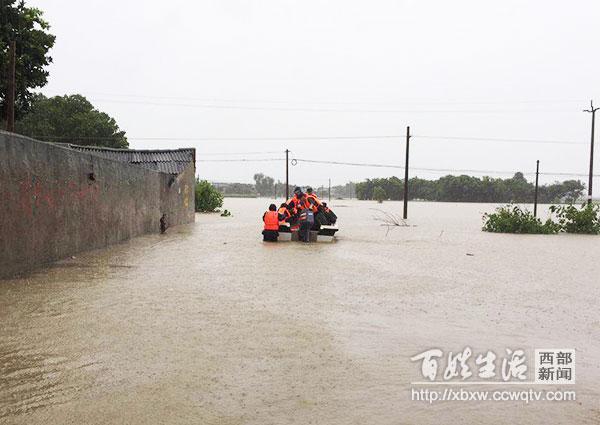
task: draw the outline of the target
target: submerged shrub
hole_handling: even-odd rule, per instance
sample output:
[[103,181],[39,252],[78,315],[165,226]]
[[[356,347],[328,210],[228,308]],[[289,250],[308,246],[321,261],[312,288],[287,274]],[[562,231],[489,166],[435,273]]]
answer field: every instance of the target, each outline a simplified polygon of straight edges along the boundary
[[554,234],[559,232],[561,227],[550,219],[544,222],[534,216],[530,211],[522,209],[518,206],[514,205],[507,205],[496,209],[496,212],[488,214],[486,213],[483,217],[485,222],[482,230],[487,232],[504,233],[533,234]]
[[585,204],[579,209],[573,205],[559,206],[551,206],[550,211],[554,213],[558,220],[558,224],[562,230],[568,233],[587,234],[600,234],[600,206],[596,204]]
[[214,212],[223,205],[223,196],[212,184],[205,180],[201,181],[197,180],[195,188],[195,210],[198,212]]
[[382,187],[378,186],[374,188],[373,193],[373,199],[377,201],[378,203],[382,203],[387,197],[387,195],[385,191]]

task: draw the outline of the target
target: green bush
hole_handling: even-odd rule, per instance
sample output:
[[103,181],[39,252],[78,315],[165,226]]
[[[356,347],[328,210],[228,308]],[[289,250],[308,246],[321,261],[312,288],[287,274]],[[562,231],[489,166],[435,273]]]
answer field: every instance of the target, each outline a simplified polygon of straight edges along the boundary
[[584,204],[581,209],[579,209],[573,205],[559,206],[551,206],[550,209],[556,216],[558,220],[558,224],[562,230],[568,233],[587,234],[600,234],[600,206],[595,204]]
[[377,200],[380,204],[384,201],[383,200],[387,199],[387,195],[384,189],[380,186],[376,186],[373,191],[373,199]]
[[215,187],[206,180],[198,181],[197,179],[195,189],[195,210],[198,212],[214,212],[223,205],[223,197],[221,193],[217,191]]
[[518,205],[508,205],[496,209],[496,213],[484,214],[484,218],[485,222],[483,227],[483,231],[499,233],[537,234],[553,234],[558,233],[561,229],[560,225],[556,224],[550,219],[543,223],[539,218],[536,218],[530,211],[521,209]]

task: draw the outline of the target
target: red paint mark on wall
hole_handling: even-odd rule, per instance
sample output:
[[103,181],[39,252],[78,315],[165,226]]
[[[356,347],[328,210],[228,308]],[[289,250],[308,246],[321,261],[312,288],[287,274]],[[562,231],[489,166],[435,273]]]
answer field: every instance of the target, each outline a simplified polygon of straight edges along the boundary
[[[94,203],[98,201],[100,189],[97,184],[83,183],[77,183],[73,181],[55,181],[51,182],[40,180],[36,175],[27,175],[26,178],[19,182],[17,198],[21,210],[26,216],[31,217],[35,216],[39,211],[50,210],[75,202],[79,203],[87,201]],[[4,198],[10,198],[10,194]]]

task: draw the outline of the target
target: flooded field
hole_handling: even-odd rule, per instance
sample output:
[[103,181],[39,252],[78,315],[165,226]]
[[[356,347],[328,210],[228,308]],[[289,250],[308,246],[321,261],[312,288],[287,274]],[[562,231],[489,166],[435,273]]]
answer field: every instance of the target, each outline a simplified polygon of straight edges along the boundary
[[[306,245],[290,243],[262,244],[260,218],[269,200],[251,199],[226,199],[225,206],[234,216],[198,215],[194,225],[171,229],[167,234],[139,238],[108,249],[85,253],[19,279],[0,281],[0,423],[15,424],[151,423],[202,424],[294,424],[587,423],[600,423],[600,312],[600,238],[585,236],[522,236],[481,233],[481,213],[493,210],[494,205],[411,203],[409,227],[387,228],[374,218],[377,208],[401,214],[401,203],[394,202],[332,201],[341,229],[336,243]],[[411,400],[411,382],[424,381],[419,365],[409,358],[430,348],[456,352],[468,346],[475,352],[523,349],[532,356],[534,348],[577,348],[576,386],[576,402],[424,402]]]

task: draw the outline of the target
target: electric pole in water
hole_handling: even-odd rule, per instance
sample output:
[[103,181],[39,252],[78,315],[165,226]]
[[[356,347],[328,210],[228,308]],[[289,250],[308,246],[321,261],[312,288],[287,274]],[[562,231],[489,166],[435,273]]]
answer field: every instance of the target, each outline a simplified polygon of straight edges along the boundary
[[286,196],[285,201],[286,201],[286,203],[289,198],[289,151],[288,149],[285,150],[286,158],[286,183],[285,192]]
[[15,112],[15,104],[16,70],[15,72],[16,64],[16,42],[11,40],[9,48],[9,53],[8,76],[5,109],[6,107],[6,130],[13,133],[15,130],[14,126]]
[[331,202],[331,180],[329,177],[328,197],[328,201]]
[[407,127],[406,132],[406,154],[405,167],[404,190],[404,201],[403,218],[407,220],[408,208],[408,193],[409,159],[409,149],[410,131],[410,127]]
[[537,160],[536,167],[536,176],[535,185],[534,206],[534,217],[537,217],[538,197],[539,177],[539,166],[540,162],[541,161]]
[[584,110],[584,111],[592,114],[591,142],[590,155],[590,168],[589,172],[588,193],[588,204],[592,203],[593,176],[594,148],[594,141],[595,119],[595,115],[596,111],[600,108],[594,108],[592,100],[590,103],[591,107],[590,110]]

